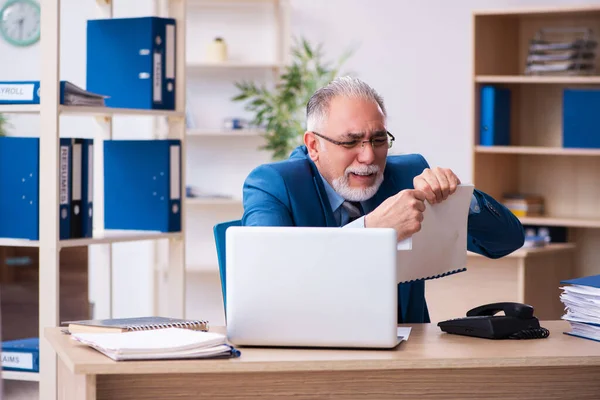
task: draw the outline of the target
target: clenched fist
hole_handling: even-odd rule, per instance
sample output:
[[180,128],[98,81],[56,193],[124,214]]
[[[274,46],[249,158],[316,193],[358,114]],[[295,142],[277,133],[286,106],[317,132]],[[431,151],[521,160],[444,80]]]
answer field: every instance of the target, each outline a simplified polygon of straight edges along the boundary
[[426,197],[425,193],[419,190],[408,189],[400,192],[384,201],[374,210],[365,217],[365,227],[372,228],[394,228],[398,236],[398,241],[404,240],[420,230],[423,219],[423,213],[425,210],[425,202]]
[[460,185],[460,179],[449,169],[436,167],[432,169],[427,168],[419,175],[414,178],[413,183],[415,189],[421,191],[425,194],[427,201],[431,204],[439,203],[446,199],[456,191],[458,185]]

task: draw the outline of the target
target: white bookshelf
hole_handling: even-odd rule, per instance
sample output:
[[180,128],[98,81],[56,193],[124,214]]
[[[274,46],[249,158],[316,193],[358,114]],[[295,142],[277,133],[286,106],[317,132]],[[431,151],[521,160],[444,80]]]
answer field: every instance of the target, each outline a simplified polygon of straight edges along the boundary
[[[108,230],[103,231],[95,231],[92,238],[81,238],[62,240],[58,241],[58,249],[72,247],[87,246],[103,244],[108,244],[137,241],[168,239],[178,239],[182,237],[182,233],[176,232],[162,233],[164,232],[142,231]],[[40,247],[40,241],[29,240],[24,239],[0,238],[0,246],[23,247]]]
[[[59,105],[57,111],[59,115],[97,116],[110,116],[119,115],[138,116],[169,117],[184,117],[184,112],[168,110],[153,110],[100,107],[67,106]],[[0,105],[0,113],[33,114],[39,114],[41,110],[41,105]]]
[[[168,129],[167,137],[181,140],[182,153],[185,157],[186,133],[185,125],[186,81],[186,54],[185,49],[187,0],[154,0],[155,15],[172,17],[177,20],[176,83],[176,111],[64,106],[59,103],[59,89],[61,57],[61,0],[44,0],[40,2],[41,10],[40,60],[44,63],[40,77],[41,90],[44,94],[39,105],[0,105],[0,113],[11,114],[40,114],[40,161],[39,212],[39,241],[4,238],[0,238],[0,246],[39,247],[39,303],[40,373],[2,371],[2,378],[8,380],[39,381],[40,400],[56,400],[58,395],[57,378],[57,355],[44,337],[44,328],[60,326],[59,305],[60,298],[59,281],[60,249],[69,247],[94,245],[101,250],[95,256],[105,272],[96,284],[107,288],[106,301],[111,303],[112,291],[112,243],[164,240],[168,243],[168,287],[167,316],[185,318],[185,310],[185,202],[181,202],[182,227],[180,232],[166,233],[147,231],[117,231],[104,229],[104,195],[103,174],[98,172],[103,170],[103,141],[112,139],[112,117],[116,115],[159,117],[167,120]],[[60,119],[62,115],[101,117],[97,119],[98,131],[94,135],[94,238],[59,240],[59,157]],[[113,18],[113,0],[95,0],[97,10],[95,18]],[[185,193],[185,163],[182,163],[181,193]]]
[[7,380],[15,380],[24,381],[39,382],[40,378],[40,374],[36,373],[27,372],[9,371],[2,371],[2,379]]

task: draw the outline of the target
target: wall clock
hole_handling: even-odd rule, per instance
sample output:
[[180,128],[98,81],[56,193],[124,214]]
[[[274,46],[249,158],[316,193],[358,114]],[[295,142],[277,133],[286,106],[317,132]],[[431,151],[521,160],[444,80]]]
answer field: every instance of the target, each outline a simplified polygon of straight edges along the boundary
[[39,4],[32,0],[8,0],[0,10],[0,35],[9,43],[16,46],[28,46],[37,42],[40,37],[40,8]]

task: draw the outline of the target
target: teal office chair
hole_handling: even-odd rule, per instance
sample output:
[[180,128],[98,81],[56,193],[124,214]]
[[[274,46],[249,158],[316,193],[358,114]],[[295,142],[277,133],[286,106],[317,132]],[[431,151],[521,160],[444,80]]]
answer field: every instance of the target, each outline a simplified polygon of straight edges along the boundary
[[217,253],[219,270],[221,283],[225,318],[226,320],[226,230],[232,226],[241,226],[241,220],[233,220],[231,221],[224,222],[215,225],[213,229]]

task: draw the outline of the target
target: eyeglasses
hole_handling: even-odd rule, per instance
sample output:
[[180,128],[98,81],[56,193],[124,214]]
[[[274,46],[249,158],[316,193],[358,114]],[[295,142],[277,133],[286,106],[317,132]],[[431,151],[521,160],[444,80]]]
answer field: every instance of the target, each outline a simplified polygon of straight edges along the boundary
[[380,149],[387,145],[387,148],[391,148],[395,139],[395,138],[390,132],[386,131],[387,136],[383,136],[379,135],[373,137],[369,140],[362,140],[358,139],[349,141],[338,141],[325,136],[317,132],[312,131],[314,134],[332,143],[348,149],[356,148],[360,144],[362,149],[366,143],[370,143],[373,149]]

